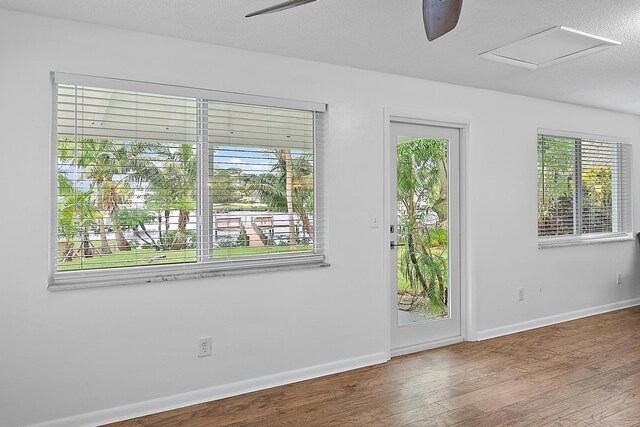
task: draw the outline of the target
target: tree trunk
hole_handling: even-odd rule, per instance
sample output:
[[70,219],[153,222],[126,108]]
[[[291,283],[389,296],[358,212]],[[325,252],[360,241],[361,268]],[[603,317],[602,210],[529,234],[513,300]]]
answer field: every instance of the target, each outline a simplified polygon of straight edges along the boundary
[[438,215],[439,223],[445,223],[448,219],[448,173],[445,159],[438,159],[436,162],[436,166],[438,171],[438,175],[440,190],[437,200],[434,202],[433,207],[434,212]]
[[119,226],[114,226],[114,231],[116,239],[116,243],[118,250],[123,251],[131,251],[131,247],[129,243],[124,236],[124,234],[122,230]]
[[284,161],[285,165],[285,181],[286,199],[289,223],[289,236],[290,246],[293,250],[297,245],[297,239],[294,214],[293,205],[293,168],[291,151],[287,149],[285,150],[281,150],[281,157]]
[[82,235],[81,248],[81,252],[82,256],[88,258],[93,257],[94,253],[94,249],[91,244],[90,241],[88,232],[84,232]]
[[448,303],[448,294],[447,290],[444,285],[444,280],[441,273],[439,271],[436,275],[438,281],[441,301],[446,307]]
[[[100,252],[103,254],[111,254],[112,252],[107,240],[105,227],[104,216],[100,215],[98,218],[98,224],[99,232],[101,239],[101,243]],[[99,206],[97,207],[101,210],[108,210],[112,207],[108,206],[107,207],[103,206],[103,201],[99,201]]]
[[136,239],[140,239],[145,245],[153,246],[152,242],[144,238],[141,232],[136,229],[135,231],[134,229],[134,235]]
[[408,232],[407,235],[407,249],[409,253],[410,258],[415,270],[415,274],[419,282],[421,287],[427,296],[429,295],[429,288],[423,275],[420,268],[419,263],[416,257],[415,252],[416,249],[414,239],[412,232]]
[[183,235],[186,231],[186,228],[189,221],[189,215],[190,211],[181,209],[179,212],[179,218],[178,229]]
[[156,251],[160,251],[160,247],[156,241],[150,234],[147,230],[143,222],[140,222],[139,225],[146,235],[150,240],[151,243],[150,244],[154,247]]
[[[436,272],[435,275],[437,280],[439,296],[439,300],[446,306],[448,302],[448,297],[447,290],[445,287],[445,281],[440,270],[435,268]],[[422,251],[426,254],[430,262],[434,262],[433,259],[433,254],[431,248],[421,243],[421,247]]]
[[305,215],[301,215],[303,226],[304,229],[310,237],[312,239],[314,239],[314,230],[312,225],[309,220],[309,219],[305,212]]
[[62,257],[61,255],[62,261],[60,262],[69,262],[73,261],[74,253],[74,246],[75,246],[74,242],[68,241],[66,241],[63,245],[63,250],[59,252],[62,252]]
[[[111,174],[104,181],[109,183],[109,189],[108,193],[109,197],[105,204],[105,207],[111,218],[116,218],[116,211],[118,208],[118,196],[116,187],[113,183]],[[116,240],[116,246],[119,251],[131,251],[131,247],[129,243],[124,236],[123,232],[120,226],[114,225],[113,227]]]
[[169,231],[170,223],[170,216],[171,212],[170,210],[166,210],[164,211],[165,219],[165,231]]
[[105,225],[103,216],[99,216],[98,218],[98,222],[99,232],[101,239],[101,243],[100,252],[103,254],[111,254],[112,252],[109,245],[106,235]]
[[183,250],[186,245],[186,227],[189,220],[189,215],[190,211],[181,209],[179,212],[178,227],[178,231],[172,245],[171,250]]

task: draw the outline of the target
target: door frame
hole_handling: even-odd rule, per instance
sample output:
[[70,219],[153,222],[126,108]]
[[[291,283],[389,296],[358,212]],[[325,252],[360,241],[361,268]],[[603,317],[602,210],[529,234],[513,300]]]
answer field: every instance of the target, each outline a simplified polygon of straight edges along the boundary
[[[384,107],[383,180],[384,200],[383,229],[381,247],[383,251],[383,268],[384,278],[383,283],[385,331],[385,353],[388,359],[403,354],[415,352],[463,341],[476,341],[477,337],[475,300],[473,292],[470,271],[468,244],[468,175],[467,171],[468,163],[467,155],[470,137],[471,121],[467,118],[444,116],[440,113],[412,111]],[[391,224],[390,211],[390,197],[391,191],[390,184],[391,122],[397,122],[457,129],[460,133],[460,196],[460,284],[461,336],[439,341],[431,342],[393,352],[391,348],[391,328],[390,303],[391,297],[390,270],[391,254],[389,248],[389,228]]]

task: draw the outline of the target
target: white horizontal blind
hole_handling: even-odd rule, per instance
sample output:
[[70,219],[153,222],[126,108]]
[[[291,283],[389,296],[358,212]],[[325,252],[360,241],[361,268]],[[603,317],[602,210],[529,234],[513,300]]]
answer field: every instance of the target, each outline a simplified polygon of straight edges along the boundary
[[84,270],[172,263],[195,262],[196,194],[196,99],[191,99],[77,86],[58,85],[58,195],[58,225],[56,271]]
[[319,248],[315,247],[314,188],[315,177],[314,150],[317,123],[314,112],[257,106],[223,103],[210,101],[208,105],[208,122],[210,187],[213,206],[214,247],[217,255],[230,257],[295,253],[314,253]]
[[576,169],[575,148],[575,139],[538,135],[538,237],[546,236],[569,235],[574,234],[575,206],[575,173]]
[[321,255],[315,184],[317,176],[315,156],[321,131],[322,112],[221,102],[205,99],[57,83],[56,158],[57,201],[52,284],[76,283],[87,278],[120,277],[171,274],[184,270],[201,272],[243,268],[243,260],[255,267],[303,262],[302,255]]
[[538,237],[545,238],[564,236],[577,236],[592,237],[631,233],[631,145],[626,143],[601,141],[596,139],[568,137],[540,134],[538,138]]

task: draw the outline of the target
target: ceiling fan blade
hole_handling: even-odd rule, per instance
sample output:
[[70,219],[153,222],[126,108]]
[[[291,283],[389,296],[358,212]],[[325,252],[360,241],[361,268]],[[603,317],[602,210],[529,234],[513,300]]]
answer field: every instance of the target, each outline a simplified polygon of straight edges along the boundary
[[313,2],[317,0],[288,0],[290,1],[283,2],[270,7],[265,8],[249,14],[245,15],[246,18],[261,15],[277,12],[304,5]]
[[462,0],[423,0],[423,14],[424,24],[428,40],[432,41],[454,29],[458,22],[462,7]]

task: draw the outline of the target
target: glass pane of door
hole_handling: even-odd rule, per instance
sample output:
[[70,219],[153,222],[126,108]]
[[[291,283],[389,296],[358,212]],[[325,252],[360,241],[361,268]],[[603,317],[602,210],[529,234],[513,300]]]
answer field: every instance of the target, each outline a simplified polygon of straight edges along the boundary
[[449,251],[448,230],[449,210],[448,141],[444,139],[434,139],[397,136],[396,160],[397,164],[397,241],[398,245],[397,258],[397,305],[399,326],[427,322],[450,317],[449,278]]

